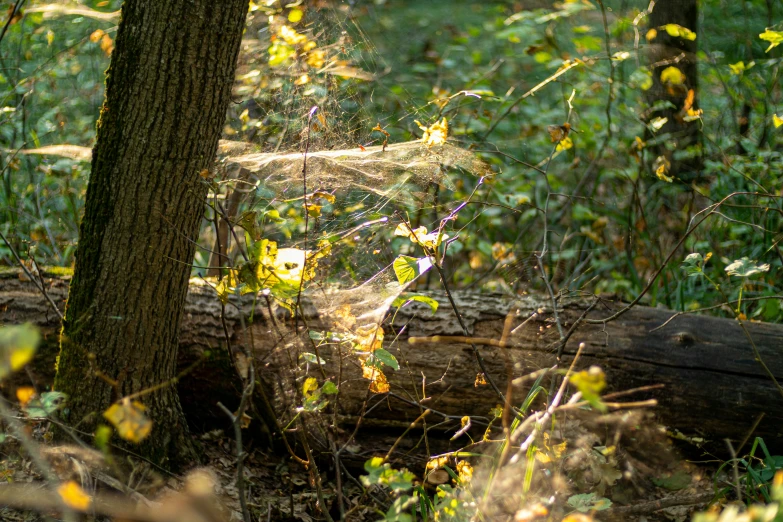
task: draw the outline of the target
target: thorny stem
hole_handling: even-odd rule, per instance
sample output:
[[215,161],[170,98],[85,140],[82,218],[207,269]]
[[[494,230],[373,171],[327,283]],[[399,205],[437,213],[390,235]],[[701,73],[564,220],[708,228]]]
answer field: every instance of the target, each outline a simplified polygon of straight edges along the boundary
[[561,341],[564,337],[564,333],[558,310],[558,301],[556,297],[542,259],[548,255],[548,237],[549,233],[548,226],[548,212],[550,197],[552,192],[548,177],[548,171],[557,148],[558,147],[554,147],[547,162],[543,175],[547,188],[547,194],[543,210],[543,220],[544,226],[542,251],[534,255],[537,259],[539,269],[541,273],[541,278],[544,282],[548,293],[552,302],[553,310],[553,314]]
[[[442,270],[438,263],[432,263],[438,272],[443,287],[451,306],[466,337],[469,339],[470,335],[449,288]],[[505,403],[506,397],[493,380],[477,347],[474,343],[469,342],[478,365],[485,378],[490,386],[499,398]]]
[[388,461],[392,454],[399,444],[402,439],[407,435],[409,431],[416,427],[419,422],[424,420],[424,418],[432,411],[427,409],[423,412],[412,422],[409,425],[401,435],[396,439],[394,443],[386,454],[383,458],[382,464]]
[[320,472],[311,450],[307,436],[307,429],[304,417],[300,417],[300,422],[301,430],[299,430],[299,438],[305,451],[308,461],[308,467],[312,473],[313,481],[316,491],[316,495],[323,514],[327,521],[328,522],[334,522],[324,498]]
[[[309,111],[307,123],[307,130],[305,144],[305,149],[303,155],[302,177],[303,183],[304,211],[304,238],[303,242],[304,260],[302,271],[302,276],[299,282],[299,286],[296,301],[295,310],[299,310],[304,281],[304,276],[306,272],[308,259],[307,252],[309,216],[307,185],[307,161],[310,143],[311,127],[312,119],[314,115],[318,110],[318,106],[313,106]],[[298,331],[298,325],[299,315],[297,313],[295,323],[295,331]]]

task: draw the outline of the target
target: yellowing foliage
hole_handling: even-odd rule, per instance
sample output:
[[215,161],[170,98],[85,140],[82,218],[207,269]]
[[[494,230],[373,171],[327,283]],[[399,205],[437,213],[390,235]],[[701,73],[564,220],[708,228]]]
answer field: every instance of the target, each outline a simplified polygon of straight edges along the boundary
[[370,391],[374,393],[387,393],[390,389],[387,379],[382,371],[375,367],[366,365],[364,361],[362,361],[362,365],[363,377],[370,380]]
[[34,326],[28,323],[24,325],[0,327],[0,379],[7,377],[12,372],[18,370],[25,366],[32,358],[40,341],[40,334]]
[[407,222],[401,222],[396,228],[394,234],[396,236],[407,237],[412,242],[428,249],[435,249],[439,247],[443,241],[450,237],[439,230],[435,230],[430,233],[426,227],[422,226],[412,230]]
[[60,485],[57,489],[58,494],[65,505],[72,509],[80,511],[85,511],[90,507],[92,500],[90,496],[74,481],[67,481]]
[[470,482],[473,478],[474,470],[470,463],[464,460],[458,462],[456,467],[461,482],[464,483]]
[[669,160],[663,156],[659,156],[653,164],[653,168],[657,177],[661,180],[670,183],[673,181],[673,178],[667,175],[671,166],[671,164]]
[[696,33],[687,28],[684,27],[677,24],[667,24],[659,28],[666,31],[669,35],[673,37],[677,37],[692,41],[696,39]]
[[661,72],[660,79],[662,83],[672,85],[679,85],[683,84],[685,80],[685,76],[678,68],[673,66],[669,66]]
[[16,395],[19,402],[23,406],[27,405],[30,401],[36,394],[35,389],[31,387],[21,387],[16,390]]
[[415,122],[424,133],[421,139],[421,141],[429,147],[436,145],[441,145],[445,144],[449,130],[447,118],[443,117],[440,121],[429,126],[425,126],[416,119]]
[[770,42],[769,47],[764,52],[768,52],[772,49],[783,43],[783,32],[779,31],[775,31],[767,29],[762,33],[758,36],[763,40]]
[[314,391],[318,389],[318,384],[317,379],[313,377],[308,377],[305,381],[302,388],[303,396],[306,398],[310,397]]
[[104,412],[103,416],[112,424],[122,438],[134,443],[140,443],[150,434],[152,427],[152,423],[147,417],[145,413],[146,407],[138,401],[132,401],[128,399],[124,399],[119,402],[114,404]]

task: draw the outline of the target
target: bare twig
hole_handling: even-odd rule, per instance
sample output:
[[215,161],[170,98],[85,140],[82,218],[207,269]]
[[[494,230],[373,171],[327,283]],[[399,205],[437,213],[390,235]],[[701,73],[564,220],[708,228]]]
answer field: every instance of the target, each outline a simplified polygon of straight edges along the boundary
[[19,256],[11,244],[4,235],[0,231],[0,237],[11,252],[13,256],[26,275],[36,287],[40,291],[54,311],[61,320],[63,320],[64,316],[57,306],[48,294],[43,284],[43,279],[39,282],[35,276],[31,273]]

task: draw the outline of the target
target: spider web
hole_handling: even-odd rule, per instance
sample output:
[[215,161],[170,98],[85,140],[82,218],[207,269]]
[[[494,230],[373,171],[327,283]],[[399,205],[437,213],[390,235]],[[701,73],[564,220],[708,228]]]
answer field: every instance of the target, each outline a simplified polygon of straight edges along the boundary
[[[397,100],[406,110],[407,122],[382,122],[373,113],[372,97],[382,62],[371,43],[352,20],[349,6],[329,6],[320,9],[300,7],[292,9],[273,4],[251,13],[240,59],[234,95],[241,100],[225,129],[229,139],[221,143],[219,188],[210,199],[226,200],[234,190],[242,193],[242,201],[232,222],[246,229],[247,217],[259,221],[260,237],[277,242],[278,248],[299,249],[312,253],[326,240],[331,244],[330,254],[317,260],[317,278],[310,284],[304,283],[301,294],[317,309],[322,323],[332,323],[331,316],[349,308],[360,324],[380,324],[392,301],[403,291],[392,268],[401,239],[393,244],[394,227],[430,206],[434,192],[454,190],[456,175],[488,176],[493,172],[471,152],[451,143],[428,144],[407,133],[385,131],[385,126],[410,128],[416,116],[430,124],[423,110],[401,96]],[[205,226],[201,242],[207,252],[214,243],[215,231],[210,220]],[[412,244],[403,244],[401,253],[422,256]],[[272,222],[262,219],[272,211],[286,222]],[[238,265],[243,261],[237,248],[228,251]],[[205,253],[196,259],[196,267],[209,264]],[[243,237],[237,237],[240,249],[247,246]],[[394,140],[402,133],[404,141]]]

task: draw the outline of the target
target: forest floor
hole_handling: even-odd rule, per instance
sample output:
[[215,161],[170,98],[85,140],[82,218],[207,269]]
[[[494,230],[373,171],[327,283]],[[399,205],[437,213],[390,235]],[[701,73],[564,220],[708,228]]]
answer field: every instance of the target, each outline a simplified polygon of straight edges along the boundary
[[[42,426],[30,426],[30,434],[40,439],[41,451],[62,481],[74,480],[92,495],[121,494],[151,508],[155,520],[175,522],[241,522],[243,518],[236,481],[235,441],[220,429],[194,437],[203,449],[203,465],[185,475],[171,474],[129,457],[123,461],[124,476],[118,476],[96,450],[73,447],[54,447],[44,442]],[[614,501],[609,509],[593,514],[595,520],[689,521],[693,512],[704,509],[715,496],[713,486],[714,468],[692,464],[679,457],[676,451],[650,447],[648,458],[638,453],[638,449],[625,449],[622,461],[602,462],[603,470],[592,477],[591,489],[598,490]],[[320,508],[312,474],[285,454],[254,448],[250,440],[244,475],[247,503],[252,520],[309,521],[326,519]],[[341,496],[333,479],[335,475],[326,452],[319,466],[324,480],[322,492],[329,513],[334,520],[340,520],[338,498],[342,497],[344,519],[360,521],[379,520],[392,500],[383,490],[364,489],[359,480],[361,461],[369,455],[384,455],[396,437],[391,433],[371,433],[362,437],[354,459],[345,459]],[[6,483],[23,485],[29,490],[46,494],[46,482],[33,461],[26,457],[20,446],[12,443],[4,446],[0,474]],[[410,464],[414,474],[422,472],[423,457],[413,455],[420,439],[410,432],[399,444],[397,465]],[[21,511],[10,507],[0,508],[0,520],[19,521],[60,520],[56,512]],[[496,483],[500,498],[510,489],[521,489],[521,476],[511,476]],[[553,480],[551,494],[557,495],[557,482]],[[425,480],[425,485],[431,493],[436,488]],[[512,520],[509,516],[489,520]],[[438,441],[433,438],[430,442],[437,447]],[[204,483],[210,493],[204,495]]]

